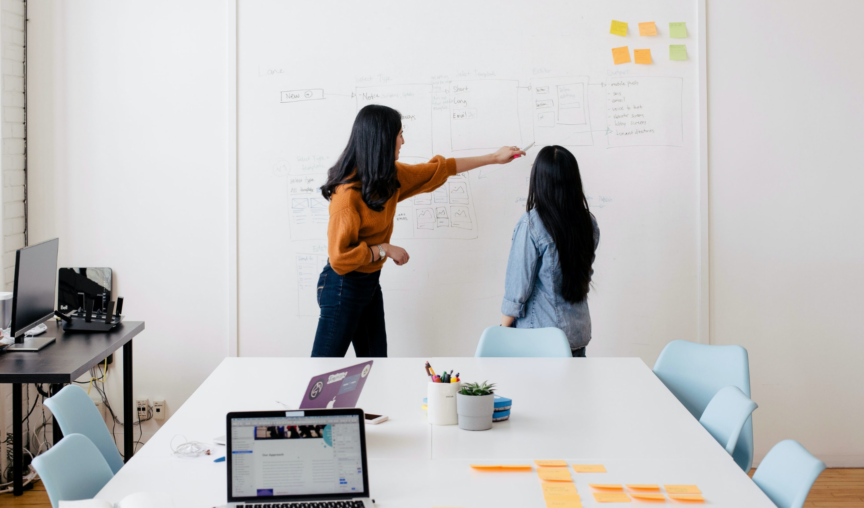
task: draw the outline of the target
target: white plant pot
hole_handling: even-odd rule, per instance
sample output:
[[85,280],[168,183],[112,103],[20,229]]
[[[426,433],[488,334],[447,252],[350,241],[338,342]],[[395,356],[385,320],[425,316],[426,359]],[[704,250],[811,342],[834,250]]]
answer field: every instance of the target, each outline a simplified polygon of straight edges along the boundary
[[466,430],[477,431],[487,430],[492,429],[494,408],[494,395],[474,396],[459,394],[457,396],[457,402],[458,424],[460,429]]

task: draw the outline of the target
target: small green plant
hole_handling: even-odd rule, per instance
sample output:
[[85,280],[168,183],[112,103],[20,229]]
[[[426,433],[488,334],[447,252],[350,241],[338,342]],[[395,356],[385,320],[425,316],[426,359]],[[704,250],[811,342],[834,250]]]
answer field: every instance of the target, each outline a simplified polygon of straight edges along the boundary
[[482,384],[478,383],[467,383],[462,385],[460,393],[463,395],[474,396],[480,396],[493,395],[495,384],[490,384],[485,381]]

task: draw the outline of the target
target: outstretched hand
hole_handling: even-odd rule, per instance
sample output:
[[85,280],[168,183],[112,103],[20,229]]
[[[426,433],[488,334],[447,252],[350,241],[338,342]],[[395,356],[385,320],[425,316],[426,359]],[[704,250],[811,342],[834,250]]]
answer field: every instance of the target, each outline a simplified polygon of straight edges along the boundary
[[505,164],[510,162],[514,159],[526,155],[526,153],[515,146],[511,146],[509,147],[502,147],[492,155],[495,163],[500,164]]

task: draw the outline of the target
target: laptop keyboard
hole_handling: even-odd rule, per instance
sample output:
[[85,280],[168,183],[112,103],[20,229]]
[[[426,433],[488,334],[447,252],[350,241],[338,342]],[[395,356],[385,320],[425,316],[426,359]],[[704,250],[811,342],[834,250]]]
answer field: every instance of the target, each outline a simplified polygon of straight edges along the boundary
[[284,503],[256,504],[247,504],[245,508],[364,508],[364,505],[362,501],[357,500],[355,501],[326,501],[314,502]]

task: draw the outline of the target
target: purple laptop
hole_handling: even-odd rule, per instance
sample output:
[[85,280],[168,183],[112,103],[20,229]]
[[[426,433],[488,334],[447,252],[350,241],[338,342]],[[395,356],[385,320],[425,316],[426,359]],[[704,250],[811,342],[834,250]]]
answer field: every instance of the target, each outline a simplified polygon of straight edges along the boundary
[[299,409],[354,408],[359,398],[368,375],[371,370],[373,361],[370,361],[316,376],[311,379],[302,399]]

